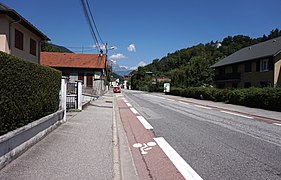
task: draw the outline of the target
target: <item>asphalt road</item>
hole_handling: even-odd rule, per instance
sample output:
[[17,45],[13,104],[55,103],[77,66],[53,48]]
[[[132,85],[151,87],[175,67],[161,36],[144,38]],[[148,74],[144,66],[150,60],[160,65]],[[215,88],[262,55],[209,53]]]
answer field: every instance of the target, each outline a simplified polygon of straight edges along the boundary
[[132,105],[153,127],[153,131],[157,137],[164,137],[168,142],[200,176],[204,179],[216,180],[221,179],[264,179],[268,180],[281,179],[281,127],[265,121],[255,119],[255,117],[247,116],[239,116],[217,109],[194,104],[181,102],[137,91],[122,91],[126,98]]

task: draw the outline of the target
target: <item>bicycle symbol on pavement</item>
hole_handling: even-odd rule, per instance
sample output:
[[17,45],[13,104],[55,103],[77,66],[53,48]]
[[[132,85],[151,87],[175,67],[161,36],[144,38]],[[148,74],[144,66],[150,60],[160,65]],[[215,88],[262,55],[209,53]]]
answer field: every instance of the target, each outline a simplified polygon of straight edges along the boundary
[[134,149],[135,148],[139,148],[141,152],[141,154],[146,155],[144,154],[148,154],[148,152],[147,151],[152,149],[152,147],[158,145],[154,142],[149,142],[147,143],[142,143],[144,144],[139,143],[133,144]]

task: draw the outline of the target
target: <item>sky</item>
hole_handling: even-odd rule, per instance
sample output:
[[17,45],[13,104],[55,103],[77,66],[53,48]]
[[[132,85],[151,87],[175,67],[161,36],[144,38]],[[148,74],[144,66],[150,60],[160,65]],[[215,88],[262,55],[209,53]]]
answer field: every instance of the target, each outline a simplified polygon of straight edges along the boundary
[[[213,41],[222,41],[224,37],[242,34],[254,38],[269,34],[271,30],[276,28],[281,29],[281,15],[280,10],[281,4],[281,0],[174,0],[88,0],[99,33],[103,42],[108,43],[108,47],[115,47],[108,51],[108,57],[121,66],[125,66],[129,69],[133,69],[141,65],[145,65],[150,63],[155,59],[160,59],[168,54],[184,48],[191,47],[200,43],[204,44]],[[51,43],[63,46],[77,53],[98,53],[94,40],[91,35],[89,27],[85,18],[80,0],[0,0],[0,2],[15,10],[47,36],[51,39]]]

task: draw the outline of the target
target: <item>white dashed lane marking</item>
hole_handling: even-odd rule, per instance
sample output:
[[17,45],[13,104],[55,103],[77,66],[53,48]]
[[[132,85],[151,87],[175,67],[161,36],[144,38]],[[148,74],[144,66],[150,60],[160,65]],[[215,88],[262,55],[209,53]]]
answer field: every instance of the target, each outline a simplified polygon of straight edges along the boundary
[[206,109],[212,109],[212,108],[205,106],[198,105],[194,105],[194,106]]
[[135,108],[130,108],[131,111],[135,114],[139,114],[136,110]]
[[185,105],[189,105],[189,103],[181,101],[177,101],[180,103]]
[[281,124],[279,123],[273,123],[274,125],[281,126]]
[[221,112],[233,115],[242,117],[250,119],[255,119],[252,117],[240,114],[227,111],[219,111]]
[[175,151],[163,137],[156,137],[158,138],[153,138],[157,143],[159,146],[171,161],[182,175],[185,179],[192,180],[203,180],[192,168],[179,154]]
[[147,119],[143,119],[145,118],[141,116],[137,116],[138,119],[146,129],[150,130],[154,128],[145,120]]

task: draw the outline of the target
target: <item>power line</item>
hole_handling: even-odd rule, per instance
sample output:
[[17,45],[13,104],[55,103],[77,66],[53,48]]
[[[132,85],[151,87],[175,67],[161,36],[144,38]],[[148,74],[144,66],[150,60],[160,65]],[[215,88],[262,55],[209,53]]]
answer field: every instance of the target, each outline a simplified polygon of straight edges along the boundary
[[100,45],[100,44],[97,38],[95,31],[91,22],[91,20],[89,16],[89,11],[88,13],[89,8],[87,11],[87,7],[88,7],[90,6],[86,5],[84,0],[81,0],[81,2],[83,9],[86,20],[90,28],[91,34],[95,42],[97,47],[98,47],[100,52],[102,51]]
[[98,36],[103,45],[104,45],[104,44],[103,40],[102,40],[98,30],[94,19],[89,5],[88,0],[86,0],[87,5],[88,9],[88,10],[90,13],[92,21],[96,30]]

